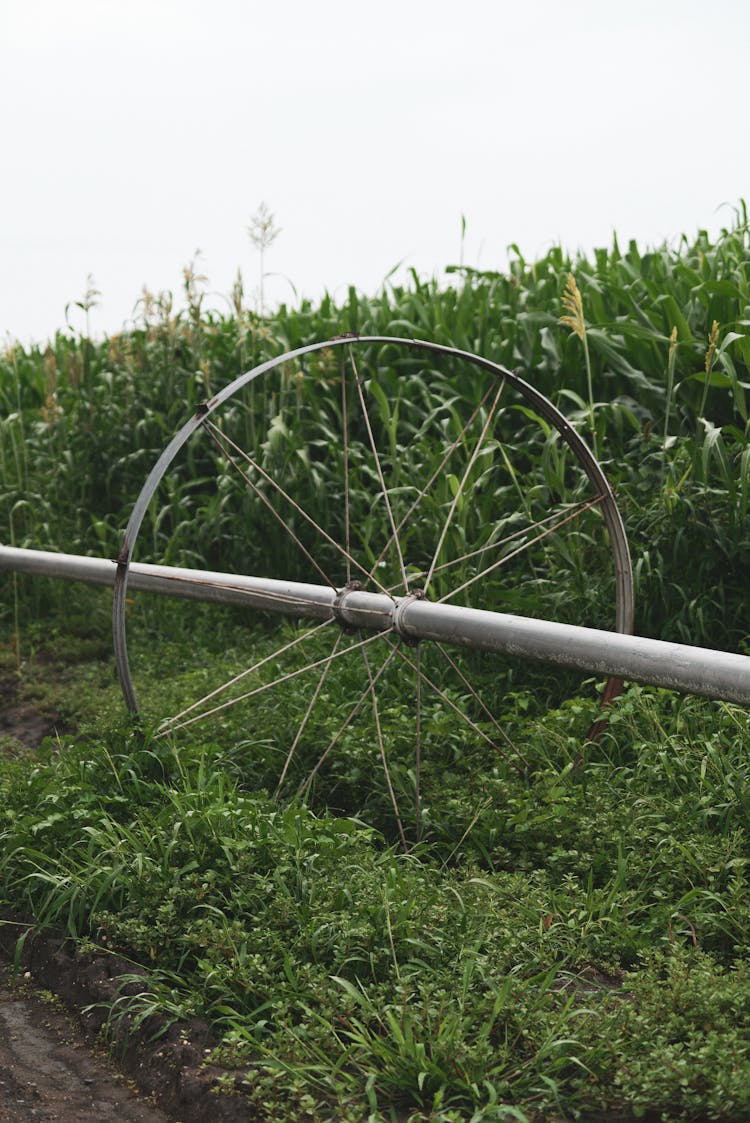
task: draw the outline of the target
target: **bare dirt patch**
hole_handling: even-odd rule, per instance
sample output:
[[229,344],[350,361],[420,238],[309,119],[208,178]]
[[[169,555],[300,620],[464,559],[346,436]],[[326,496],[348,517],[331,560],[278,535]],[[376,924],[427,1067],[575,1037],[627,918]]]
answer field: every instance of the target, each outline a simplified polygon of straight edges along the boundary
[[7,755],[26,755],[37,747],[45,738],[65,731],[65,727],[56,708],[49,703],[41,705],[37,702],[26,700],[22,697],[18,678],[14,672],[0,671],[0,746]]
[[106,1055],[83,1045],[78,1028],[56,1003],[42,998],[27,986],[14,985],[9,967],[0,966],[0,1123],[49,1123],[74,1120],[84,1123],[167,1123],[172,1118],[152,1104],[138,1097],[133,1086]]
[[[207,1025],[199,1020],[170,1023],[151,1015],[138,1025],[125,1013],[106,1035],[119,1064],[132,1078],[140,1089],[169,1114],[162,1118],[188,1123],[249,1123],[250,1109],[247,1100],[232,1087],[240,1087],[246,1072],[228,1073],[222,1068],[205,1064],[207,1056],[216,1044]],[[73,1016],[74,1031],[79,1047],[102,1040],[111,1007],[126,996],[148,991],[148,972],[113,954],[81,952],[73,942],[35,933],[24,939],[20,967],[37,983],[59,997]],[[0,931],[0,955],[7,960],[27,927],[6,917]],[[26,1063],[36,1064],[33,1052]],[[128,976],[130,981],[123,984],[122,976]],[[0,993],[0,1012],[4,1009]]]

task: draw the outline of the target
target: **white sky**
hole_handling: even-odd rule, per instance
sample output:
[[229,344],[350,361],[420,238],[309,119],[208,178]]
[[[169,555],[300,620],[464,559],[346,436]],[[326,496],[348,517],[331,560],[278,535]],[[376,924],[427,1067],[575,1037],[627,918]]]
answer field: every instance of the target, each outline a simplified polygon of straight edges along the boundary
[[[300,295],[317,297],[326,289],[343,298],[348,283],[373,292],[397,262],[437,275],[460,255],[460,214],[467,216],[466,264],[502,269],[510,241],[531,259],[558,241],[572,250],[610,243],[612,234],[650,244],[704,227],[715,232],[733,217],[723,205],[750,196],[750,4],[745,0],[567,0],[406,0],[293,2],[280,0],[0,0],[0,336],[42,340],[64,324],[65,303],[81,298],[90,272],[103,296],[91,319],[97,332],[121,330],[143,287],[181,291],[181,269],[199,246],[212,291],[228,293],[239,265],[251,296],[257,285],[258,257],[245,231],[261,200],[266,200],[283,232],[267,255],[266,268],[290,278]],[[289,282],[277,276],[266,283],[271,300],[294,299]]]

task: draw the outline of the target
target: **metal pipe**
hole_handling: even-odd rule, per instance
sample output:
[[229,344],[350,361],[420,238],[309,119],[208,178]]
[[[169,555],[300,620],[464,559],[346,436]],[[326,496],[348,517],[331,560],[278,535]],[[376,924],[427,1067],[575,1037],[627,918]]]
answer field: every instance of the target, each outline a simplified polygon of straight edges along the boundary
[[430,639],[578,669],[582,672],[621,677],[633,681],[746,705],[750,704],[750,657],[731,653],[602,630],[475,609],[418,601],[408,606],[402,617],[404,634],[421,639]]
[[[199,600],[246,606],[320,620],[331,618],[333,605],[337,595],[336,590],[327,587],[240,575],[147,564],[131,563],[129,570],[129,589]],[[108,559],[0,546],[0,568],[42,576],[113,587],[118,566],[116,562]]]
[[[320,620],[335,618],[347,626],[378,631],[392,630],[413,640],[433,640],[577,669],[585,673],[620,676],[635,681],[748,705],[750,701],[750,657],[618,633],[476,609],[436,603],[414,597],[399,598],[353,589],[337,591],[329,587],[254,577],[133,563],[129,572],[129,588],[171,595],[254,607],[264,610]],[[114,561],[0,546],[0,568],[112,586],[118,566]]]

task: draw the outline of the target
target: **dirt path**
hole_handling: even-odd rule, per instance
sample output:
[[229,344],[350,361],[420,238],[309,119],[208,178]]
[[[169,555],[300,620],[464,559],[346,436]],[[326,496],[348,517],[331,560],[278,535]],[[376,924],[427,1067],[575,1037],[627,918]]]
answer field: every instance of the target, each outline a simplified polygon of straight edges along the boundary
[[138,1096],[135,1090],[107,1056],[84,1045],[79,1031],[54,1002],[44,1000],[27,987],[12,986],[10,967],[0,966],[0,1123],[69,1123],[169,1123],[175,1119]]

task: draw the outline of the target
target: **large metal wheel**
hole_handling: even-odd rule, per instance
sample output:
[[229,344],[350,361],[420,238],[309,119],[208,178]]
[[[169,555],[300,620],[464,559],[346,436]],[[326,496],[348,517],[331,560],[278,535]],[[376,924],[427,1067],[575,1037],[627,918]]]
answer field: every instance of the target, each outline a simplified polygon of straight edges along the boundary
[[[113,608],[114,647],[121,685],[128,708],[138,711],[126,639],[128,573],[144,519],[180,462],[209,458],[218,474],[217,488],[236,487],[247,518],[266,526],[275,568],[267,577],[321,583],[340,595],[357,586],[398,598],[423,597],[444,603],[531,614],[522,597],[518,566],[529,564],[546,608],[569,622],[633,633],[632,572],[626,536],[613,493],[591,450],[567,418],[532,385],[488,359],[439,344],[403,338],[344,336],[290,351],[242,375],[197,409],[159,457],[134,506],[119,556]],[[332,666],[355,659],[361,666],[365,687],[353,701],[344,728],[359,720],[366,705],[386,777],[387,753],[378,701],[379,682],[393,663],[408,682],[415,702],[416,784],[419,809],[420,725],[425,692],[439,697],[481,737],[507,751],[496,716],[487,712],[459,661],[440,644],[439,655],[482,720],[460,713],[462,708],[424,669],[419,645],[411,650],[393,630],[363,637],[347,635],[342,612],[329,619],[330,649],[278,679],[281,690],[290,678],[308,673],[310,704],[284,756],[278,783],[285,781],[298,743]],[[245,668],[163,721],[162,734],[174,733],[252,698],[270,685],[251,686],[258,667]],[[315,419],[315,441],[296,448],[288,433],[308,406],[305,390],[307,380],[325,380],[330,392],[325,415]],[[563,567],[585,575],[576,594],[548,587],[541,569],[553,553]],[[287,400],[288,415],[272,410],[257,431],[257,404],[242,399],[262,379],[265,392]],[[306,637],[325,628],[324,623],[280,644],[277,654],[304,650]],[[311,503],[293,482],[302,475],[316,493]],[[606,686],[605,700],[614,697],[622,684],[613,678]],[[594,618],[569,619],[579,602]],[[262,560],[256,539],[244,551]],[[438,440],[439,455],[426,456],[424,449]],[[331,461],[339,468],[337,484],[331,481]],[[297,616],[293,598],[281,609]],[[342,730],[323,757],[341,740]],[[243,572],[236,557],[232,571]]]

